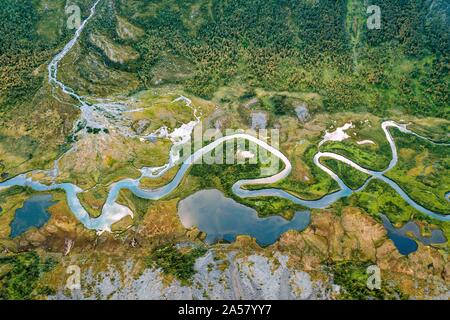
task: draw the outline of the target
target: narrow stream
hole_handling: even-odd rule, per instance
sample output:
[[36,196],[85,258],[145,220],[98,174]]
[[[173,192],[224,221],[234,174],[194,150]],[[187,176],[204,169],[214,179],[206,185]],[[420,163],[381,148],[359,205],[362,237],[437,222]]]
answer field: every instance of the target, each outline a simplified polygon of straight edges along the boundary
[[[394,141],[388,129],[392,127],[406,133],[413,134],[425,139],[407,129],[405,125],[398,124],[392,121],[386,121],[382,123],[382,128],[390,145],[393,157],[387,169],[380,172],[366,169],[339,154],[318,152],[314,158],[315,165],[325,172],[338,183],[340,190],[317,200],[304,200],[282,190],[273,188],[257,190],[249,190],[243,189],[244,186],[255,185],[266,185],[275,183],[287,177],[291,172],[292,166],[288,158],[281,152],[265,142],[247,134],[236,134],[223,137],[198,150],[183,161],[181,167],[172,181],[163,187],[153,190],[147,190],[139,187],[141,179],[145,177],[154,178],[149,168],[142,168],[142,176],[138,179],[125,179],[115,183],[111,186],[106,203],[102,209],[102,214],[97,218],[91,218],[81,204],[77,195],[83,192],[78,186],[68,183],[45,185],[38,181],[34,181],[25,174],[17,176],[0,184],[0,190],[14,186],[24,186],[29,187],[36,191],[48,191],[61,189],[66,192],[68,205],[75,216],[86,228],[100,231],[110,231],[112,225],[126,216],[133,216],[132,210],[116,202],[120,191],[127,188],[137,196],[144,199],[157,200],[165,197],[171,193],[178,187],[191,165],[223,143],[235,139],[243,139],[254,143],[266,150],[283,161],[285,169],[270,177],[255,179],[247,179],[238,181],[232,186],[232,191],[241,198],[273,196],[283,198],[308,208],[326,208],[340,199],[362,190],[367,186],[369,180],[359,190],[353,191],[332,171],[320,163],[321,158],[331,158],[349,165],[355,169],[368,175],[373,179],[378,179],[388,184],[409,204],[422,213],[441,221],[450,221],[450,215],[444,215],[429,210],[418,204],[413,200],[393,181],[383,175],[396,165],[398,161],[397,149]],[[64,48],[61,52],[57,54],[48,66],[49,81],[55,84],[65,92],[79,101],[84,108],[90,107],[84,100],[71,89],[67,87],[57,79],[58,64],[76,43],[86,25],[95,13],[95,9],[100,0],[98,0],[91,9],[89,17],[83,22],[73,38]],[[171,159],[170,164],[173,168],[176,164]]]

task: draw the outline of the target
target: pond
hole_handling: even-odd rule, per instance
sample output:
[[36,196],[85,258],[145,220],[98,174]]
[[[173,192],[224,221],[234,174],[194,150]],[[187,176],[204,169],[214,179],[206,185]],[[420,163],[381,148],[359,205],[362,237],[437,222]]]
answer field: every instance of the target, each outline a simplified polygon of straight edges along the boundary
[[281,235],[289,230],[294,230],[301,231],[307,228],[310,222],[310,212],[297,212],[292,220],[287,220],[279,216],[275,216],[264,218],[260,218],[255,210],[239,203],[232,199],[225,197],[223,193],[214,189],[200,191],[181,201],[178,208],[178,213],[184,227],[189,228],[197,227],[201,231],[207,233],[206,242],[211,244],[222,240],[233,243],[238,235],[248,235],[256,239],[257,243],[262,246],[270,245],[277,241]]
[[388,233],[388,237],[394,242],[394,244],[400,253],[404,255],[408,255],[414,252],[418,249],[417,240],[425,245],[442,244],[447,242],[444,233],[440,230],[435,229],[431,231],[430,237],[426,237],[422,236],[419,226],[415,222],[411,221],[407,222],[403,227],[399,228],[395,228],[389,220],[385,215],[381,214],[383,224],[386,229]]
[[33,227],[39,228],[43,226],[49,220],[50,216],[47,209],[57,202],[52,201],[52,195],[35,195],[25,201],[23,207],[16,210],[14,218],[11,224],[11,232],[10,237],[13,238],[17,237],[24,233],[28,230]]

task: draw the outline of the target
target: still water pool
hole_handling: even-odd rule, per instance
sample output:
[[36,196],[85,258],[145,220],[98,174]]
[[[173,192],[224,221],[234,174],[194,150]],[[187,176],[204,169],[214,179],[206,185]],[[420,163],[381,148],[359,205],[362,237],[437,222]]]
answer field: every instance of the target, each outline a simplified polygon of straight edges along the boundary
[[16,210],[14,218],[11,224],[11,232],[10,237],[14,238],[24,233],[28,230],[33,227],[39,228],[43,226],[49,220],[50,216],[48,212],[49,207],[56,203],[55,201],[52,201],[52,195],[35,195],[25,201],[23,207]]
[[233,243],[238,235],[248,235],[256,239],[257,243],[262,246],[266,246],[272,244],[278,240],[281,235],[289,230],[294,230],[301,231],[307,228],[310,222],[310,212],[297,212],[292,220],[287,220],[279,216],[275,216],[264,218],[260,218],[255,210],[244,205],[238,203],[234,200],[226,197],[219,190],[204,190],[196,193],[181,201],[178,209],[178,213],[182,223],[187,228],[196,227],[207,234],[206,242],[211,244],[221,240]]
[[419,226],[415,222],[411,221],[407,222],[403,227],[399,228],[395,228],[393,225],[385,215],[381,214],[383,224],[388,233],[388,237],[392,240],[394,244],[400,253],[404,255],[408,255],[414,252],[418,249],[417,241],[418,241],[425,245],[442,244],[448,242],[442,230],[438,230],[436,229],[431,231],[431,235],[428,237],[422,236]]

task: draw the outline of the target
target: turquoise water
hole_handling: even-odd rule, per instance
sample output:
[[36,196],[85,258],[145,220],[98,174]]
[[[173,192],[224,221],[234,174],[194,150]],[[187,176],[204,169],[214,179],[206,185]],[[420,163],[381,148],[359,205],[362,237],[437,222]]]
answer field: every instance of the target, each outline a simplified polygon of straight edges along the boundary
[[11,232],[10,237],[14,238],[24,233],[28,230],[33,227],[39,228],[43,226],[49,220],[50,216],[47,209],[51,206],[57,202],[52,201],[52,195],[36,195],[26,200],[22,208],[16,210],[15,214],[14,219],[11,224]]
[[[72,183],[66,183],[46,185],[31,179],[26,173],[0,183],[0,190],[15,186],[24,186],[29,187],[36,191],[42,192],[61,189],[66,192],[68,205],[76,217],[86,228],[99,231],[110,231],[111,226],[126,216],[132,216],[131,209],[117,203],[117,197],[122,189],[128,189],[140,198],[152,200],[162,199],[174,191],[179,185],[192,164],[200,160],[204,154],[207,154],[225,142],[240,139],[247,140],[258,145],[263,149],[269,152],[275,157],[280,159],[285,165],[284,169],[273,176],[255,179],[247,179],[238,181],[232,186],[232,190],[235,195],[242,198],[271,197],[277,197],[289,200],[296,204],[312,209],[321,209],[326,208],[342,198],[348,197],[355,192],[361,192],[372,179],[378,179],[388,184],[410,205],[422,213],[440,221],[450,222],[450,216],[434,212],[422,206],[409,197],[401,187],[384,175],[395,166],[398,160],[396,147],[393,139],[388,130],[389,127],[395,127],[404,132],[413,133],[402,126],[390,121],[384,121],[382,126],[392,150],[392,159],[388,168],[382,172],[372,171],[358,165],[343,156],[331,153],[318,152],[314,157],[314,164],[327,174],[338,183],[340,190],[316,200],[307,200],[299,198],[286,191],[274,188],[253,190],[244,189],[248,185],[269,185],[285,178],[290,174],[291,164],[288,158],[282,153],[265,142],[247,134],[236,134],[223,137],[198,150],[183,161],[181,166],[173,180],[163,187],[149,191],[140,187],[140,181],[142,177],[152,177],[145,171],[152,168],[141,168],[142,176],[138,179],[125,179],[111,185],[107,199],[100,216],[96,218],[91,218],[86,210],[81,204],[78,198],[78,194],[84,191]],[[352,190],[332,171],[320,163],[320,159],[324,157],[333,158],[371,176],[362,187],[357,190]],[[170,162],[169,167],[174,163]]]
[[[27,186],[36,191],[42,192],[61,189],[67,193],[67,202],[72,212],[86,228],[99,231],[109,231],[112,225],[132,213],[129,209],[116,203],[119,192],[123,189],[129,189],[137,196],[145,199],[158,200],[168,195],[177,188],[191,164],[195,162],[224,142],[234,140],[235,138],[242,139],[255,143],[283,161],[286,168],[281,172],[271,177],[251,180],[242,180],[233,185],[233,191],[236,196],[245,198],[274,196],[290,200],[305,207],[321,209],[329,206],[342,198],[350,196],[353,192],[339,177],[320,163],[320,158],[324,156],[333,158],[387,183],[409,204],[419,211],[435,219],[450,222],[450,215],[443,215],[425,208],[418,204],[405,193],[396,183],[384,176],[386,172],[392,169],[397,163],[397,151],[393,138],[389,132],[390,127],[396,128],[402,132],[411,134],[435,144],[434,142],[407,129],[405,125],[398,124],[392,121],[386,121],[382,123],[382,128],[390,145],[393,157],[388,168],[382,172],[371,171],[363,168],[342,156],[331,153],[317,153],[314,159],[314,164],[324,171],[339,184],[341,190],[317,200],[306,200],[298,198],[285,191],[276,189],[246,190],[242,188],[248,185],[268,185],[284,179],[290,174],[291,164],[288,158],[278,150],[265,142],[249,135],[239,134],[223,137],[197,151],[183,163],[175,178],[167,185],[156,190],[144,190],[139,187],[140,179],[126,179],[114,184],[111,188],[101,215],[97,218],[91,218],[76,196],[84,191],[73,184],[68,183],[45,185],[39,182],[33,181],[24,174],[11,179],[0,184],[0,190],[14,186]],[[84,118],[93,107],[107,106],[118,107],[124,106],[122,102],[100,103],[91,106],[81,96],[58,80],[58,65],[76,44],[89,20],[94,16],[99,0],[90,8],[89,16],[82,22],[72,38],[52,60],[47,67],[49,83],[58,86],[64,92],[80,102],[80,108]],[[171,161],[177,157],[170,156],[170,162],[166,165],[170,167],[175,163]],[[367,183],[357,191],[363,190]],[[142,168],[143,172],[151,168]],[[3,180],[7,178],[2,175]]]
[[253,209],[238,203],[232,199],[225,197],[219,190],[204,190],[196,193],[181,201],[178,209],[178,213],[182,223],[187,228],[196,227],[207,234],[206,242],[211,244],[223,240],[233,243],[238,235],[248,235],[256,239],[257,243],[262,246],[270,245],[277,241],[281,235],[289,230],[294,230],[301,231],[307,228],[310,222],[310,212],[300,212],[296,213],[295,217],[290,221],[278,216],[263,218],[258,217],[257,212]]

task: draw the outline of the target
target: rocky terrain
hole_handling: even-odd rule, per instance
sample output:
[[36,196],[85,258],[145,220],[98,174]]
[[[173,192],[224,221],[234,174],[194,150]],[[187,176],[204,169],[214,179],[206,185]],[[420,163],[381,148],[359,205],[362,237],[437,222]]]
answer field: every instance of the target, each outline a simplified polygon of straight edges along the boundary
[[[450,299],[450,243],[424,245],[412,234],[405,235],[418,246],[416,251],[403,256],[383,225],[381,214],[397,229],[412,221],[426,239],[435,229],[450,240],[448,193],[450,189],[448,136],[449,58],[449,5],[447,0],[374,1],[382,10],[381,32],[366,29],[366,1],[347,0],[331,1],[197,1],[77,0],[83,22],[76,30],[67,28],[67,7],[75,1],[28,1],[4,0],[0,12],[0,102],[0,184],[20,175],[44,184],[33,190],[28,182],[0,188],[0,299]],[[295,198],[313,202],[337,193],[343,183],[353,191],[366,184],[367,188],[311,211],[311,224],[303,231],[288,230],[274,243],[264,248],[247,235],[239,236],[235,242],[208,244],[204,231],[184,227],[177,212],[180,201],[200,190],[216,189],[258,213],[260,218],[276,215],[289,219],[303,207],[280,197],[241,198],[230,190],[237,181],[254,178],[261,168],[259,163],[227,166],[196,164],[187,172],[177,189],[158,200],[146,200],[125,188],[120,189],[113,204],[130,212],[96,229],[80,222],[62,189],[42,190],[54,184],[75,184],[79,189],[77,207],[90,222],[112,207],[105,204],[113,186],[124,179],[134,180],[142,189],[157,189],[171,182],[180,166],[171,161],[181,155],[176,147],[189,140],[194,127],[202,120],[205,129],[277,129],[280,137],[279,152],[285,157],[283,178],[263,187],[278,189]],[[44,193],[52,199],[47,222],[12,237],[16,213],[30,197]],[[393,169],[386,174],[411,201],[380,181],[368,181],[367,169],[381,172],[387,168]],[[73,266],[81,270],[80,288],[72,290],[66,287]],[[370,267],[380,270],[381,288],[369,289]],[[239,149],[235,156],[241,160],[256,159],[255,153]],[[387,118],[401,125],[381,130]],[[261,186],[248,185],[246,192],[253,192]],[[363,171],[347,164],[351,161],[360,165]],[[321,159],[314,156],[322,152],[329,155]]]
[[[409,256],[403,256],[399,254],[391,241],[386,238],[386,231],[379,223],[354,208],[346,208],[340,217],[328,212],[314,213],[310,227],[302,233],[291,231],[286,234],[274,245],[266,248],[261,248],[249,237],[240,237],[236,243],[227,245],[216,244],[195,262],[195,274],[189,283],[183,283],[173,276],[164,273],[161,269],[149,268],[142,262],[142,250],[131,248],[120,258],[113,254],[100,259],[102,267],[91,265],[92,261],[87,263],[82,267],[81,290],[66,290],[61,267],[50,279],[60,279],[55,284],[56,294],[51,299],[231,299],[335,299],[346,297],[352,289],[350,284],[336,280],[337,274],[333,267],[342,263],[364,263],[363,273],[367,266],[374,265],[380,267],[382,284],[381,290],[368,291],[370,295],[388,298],[450,299],[450,265],[446,254],[435,248],[419,245],[419,250]],[[76,264],[79,259],[86,261],[86,254],[74,253],[70,259],[66,258],[65,264]],[[188,246],[196,244],[187,238],[179,245]],[[367,276],[359,283],[365,287]],[[350,274],[352,269],[350,268],[344,272]],[[193,236],[188,232],[185,236]]]

